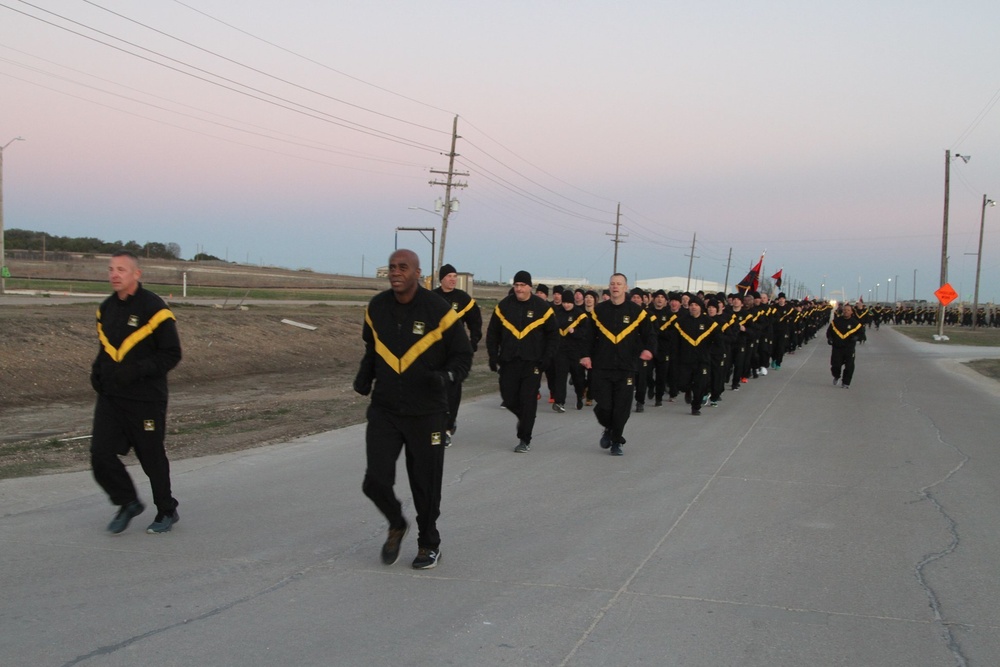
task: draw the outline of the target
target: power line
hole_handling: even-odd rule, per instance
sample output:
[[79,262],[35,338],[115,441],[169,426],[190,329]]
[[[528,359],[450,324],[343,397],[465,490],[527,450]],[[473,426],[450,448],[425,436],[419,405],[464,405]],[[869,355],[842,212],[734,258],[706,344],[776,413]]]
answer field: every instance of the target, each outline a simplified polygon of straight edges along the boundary
[[130,22],[208,54],[256,73],[332,101],[337,102],[373,114],[436,133],[447,134],[446,132],[364,107],[326,94],[269,73],[190,42],[104,7],[90,0],[82,0],[87,4]]
[[178,0],[174,0],[174,2],[190,10],[231,29],[277,49],[344,77],[381,91],[431,109],[453,116],[458,114],[455,113],[377,85],[341,71],[258,36]]
[[[356,123],[267,92],[208,71],[86,25],[69,18],[31,4],[23,0],[18,0],[23,3],[66,21],[168,60],[251,91],[240,90],[128,50],[123,48],[1,3],[0,6],[43,23],[169,70],[283,109],[350,130],[410,147],[428,151],[439,152],[438,148]],[[268,99],[259,95],[265,95],[273,99]]]
[[[33,66],[5,58],[0,58],[0,62],[4,62],[48,77],[107,95],[165,112],[212,125],[294,146],[340,155],[401,166],[422,167],[423,164],[379,157],[345,149],[338,149],[319,142],[303,143],[309,140],[285,133],[268,134],[263,131],[256,131],[172,109],[143,100],[88,84]],[[43,61],[98,80],[196,111],[225,119],[233,123],[242,123],[242,121],[178,102],[127,86],[39,58]],[[4,74],[11,78],[86,102],[155,122],[162,121],[98,102],[8,74]],[[269,132],[273,131],[257,125],[244,123],[250,127]],[[201,132],[204,136],[211,136],[226,141],[226,138]],[[188,129],[181,126],[168,124],[179,129]]]

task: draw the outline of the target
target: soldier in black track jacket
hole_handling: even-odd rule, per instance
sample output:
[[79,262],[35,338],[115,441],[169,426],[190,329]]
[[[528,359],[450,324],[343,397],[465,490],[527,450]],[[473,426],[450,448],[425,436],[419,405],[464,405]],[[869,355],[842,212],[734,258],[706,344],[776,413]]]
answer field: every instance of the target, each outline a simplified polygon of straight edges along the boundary
[[416,511],[418,553],[411,566],[417,569],[433,569],[439,560],[441,539],[436,524],[440,509],[449,387],[465,379],[471,367],[472,350],[459,316],[444,299],[419,285],[420,271],[418,256],[409,250],[397,250],[389,258],[389,278],[391,289],[374,296],[367,306],[362,334],[366,350],[353,386],[357,393],[373,396],[367,413],[366,446],[367,465],[362,490],[389,521],[388,536],[381,553],[383,564],[395,564],[408,527],[394,489],[397,457],[405,447],[407,473]]
[[831,369],[834,387],[840,381],[843,388],[850,388],[855,368],[855,353],[856,343],[866,341],[865,323],[855,315],[854,308],[846,302],[842,308],[840,313],[835,316],[827,327],[826,334],[828,344],[832,346],[831,359]]
[[574,305],[571,292],[567,290],[563,294],[561,304],[554,310],[561,339],[554,363],[553,411],[564,412],[567,399],[567,379],[570,379],[575,391],[577,411],[582,409],[586,391],[585,371],[578,361],[583,355],[582,345],[588,336],[587,332],[590,325],[590,319],[585,309]]
[[685,398],[690,400],[692,415],[700,415],[700,408],[709,390],[711,358],[714,344],[720,328],[719,323],[704,313],[704,303],[697,297],[692,297],[688,307],[688,317],[679,319],[674,325],[679,337],[676,358],[679,388],[685,392]]
[[591,370],[590,395],[596,400],[595,415],[603,430],[599,445],[617,457],[623,454],[622,446],[625,442],[623,431],[630,415],[640,363],[652,359],[656,349],[656,338],[647,311],[641,306],[627,300],[627,278],[622,274],[612,274],[609,284],[610,299],[597,304],[591,316],[592,324],[589,344],[585,346],[586,356],[580,360],[584,367]]
[[513,281],[513,293],[499,302],[487,329],[486,341],[490,369],[499,373],[499,384],[503,405],[517,417],[517,436],[519,441],[514,451],[520,453],[529,453],[537,410],[537,402],[542,374],[553,364],[560,338],[554,312],[547,301],[532,293],[531,276],[527,271],[517,271]]
[[149,479],[157,514],[147,533],[166,533],[178,521],[177,502],[172,495],[169,464],[164,445],[168,394],[167,375],[181,360],[181,348],[173,314],[159,296],[143,288],[138,260],[131,252],[116,252],[109,261],[109,280],[114,291],[97,310],[97,328],[100,347],[91,369],[91,383],[98,395],[94,418],[90,452],[94,478],[120,509],[107,528],[113,535],[122,532],[133,518],[144,511],[132,479],[119,457],[132,449]]
[[[458,276],[456,269],[450,264],[444,264],[439,270],[439,276],[440,286],[432,291],[447,301],[458,315],[468,330],[469,339],[473,352],[477,351],[478,344],[482,337],[482,317],[480,308],[473,297],[463,290],[456,288]],[[451,437],[457,429],[457,416],[460,404],[462,392],[462,382],[455,382],[450,386],[448,398],[449,406],[447,427],[445,437],[445,443],[446,447],[451,445]]]

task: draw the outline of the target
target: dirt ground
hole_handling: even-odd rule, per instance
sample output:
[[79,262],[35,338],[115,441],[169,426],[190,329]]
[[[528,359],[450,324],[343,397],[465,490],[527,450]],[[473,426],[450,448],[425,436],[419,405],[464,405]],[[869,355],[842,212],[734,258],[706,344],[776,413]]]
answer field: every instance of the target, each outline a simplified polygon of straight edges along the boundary
[[[218,454],[281,441],[362,422],[368,401],[350,389],[363,349],[360,336],[364,304],[353,306],[252,306],[245,310],[172,304],[182,342],[183,360],[169,375],[171,393],[167,426],[167,448],[172,459]],[[5,306],[0,309],[0,470],[0,478],[85,469],[89,466],[89,439],[95,395],[89,384],[89,367],[97,352],[94,304]],[[496,389],[496,381],[480,352],[463,392],[467,397]],[[313,332],[280,322],[284,318],[318,327]]]

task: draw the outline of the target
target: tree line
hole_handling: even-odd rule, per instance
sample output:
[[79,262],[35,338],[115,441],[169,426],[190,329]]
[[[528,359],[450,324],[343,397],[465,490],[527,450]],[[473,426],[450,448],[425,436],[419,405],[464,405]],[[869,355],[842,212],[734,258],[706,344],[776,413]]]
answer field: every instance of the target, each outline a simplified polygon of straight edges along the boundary
[[16,229],[5,230],[5,245],[8,250],[21,250],[91,254],[109,254],[119,250],[128,250],[141,257],[164,259],[180,259],[181,247],[176,243],[148,242],[142,245],[133,240],[125,242],[120,240],[109,242],[93,237],[73,237],[52,235],[44,232]]

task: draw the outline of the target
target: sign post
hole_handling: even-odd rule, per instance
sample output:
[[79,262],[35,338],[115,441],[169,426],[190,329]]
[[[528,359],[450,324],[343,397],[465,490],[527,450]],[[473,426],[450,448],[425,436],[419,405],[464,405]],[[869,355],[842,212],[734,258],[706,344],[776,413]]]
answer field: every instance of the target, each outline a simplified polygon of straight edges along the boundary
[[939,310],[941,320],[938,324],[939,334],[936,334],[932,337],[937,341],[943,340],[945,341],[949,340],[948,336],[943,334],[944,319],[946,311],[946,306],[956,299],[958,295],[949,283],[946,283],[933,293],[938,299],[941,305],[940,312]]

